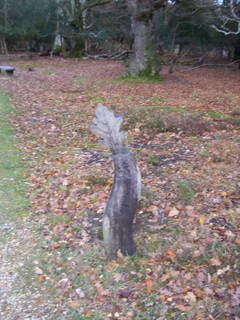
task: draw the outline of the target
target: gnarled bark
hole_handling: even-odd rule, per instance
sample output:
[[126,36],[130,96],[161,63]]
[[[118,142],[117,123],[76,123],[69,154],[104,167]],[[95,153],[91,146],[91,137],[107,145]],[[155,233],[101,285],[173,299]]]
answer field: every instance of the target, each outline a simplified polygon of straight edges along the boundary
[[165,0],[128,0],[128,9],[131,16],[131,28],[134,40],[133,47],[133,54],[131,60],[130,67],[130,71],[131,75],[135,76],[140,75],[151,76],[158,75],[160,68],[160,62],[155,52],[153,34],[153,15],[156,10],[164,6],[166,2]]
[[128,151],[125,151],[116,155],[113,155],[114,165],[114,182],[108,202],[104,213],[103,222],[103,236],[105,249],[109,259],[115,259],[119,250],[123,255],[134,256],[136,252],[136,249],[133,237],[133,231],[132,229],[134,216],[140,194],[141,184],[140,179],[140,172],[133,157],[132,157]]

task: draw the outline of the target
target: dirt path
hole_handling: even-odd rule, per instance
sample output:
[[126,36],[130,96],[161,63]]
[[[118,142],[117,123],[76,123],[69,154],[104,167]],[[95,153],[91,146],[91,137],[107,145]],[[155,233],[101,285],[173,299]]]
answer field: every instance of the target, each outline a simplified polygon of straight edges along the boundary
[[[17,223],[17,221],[10,220],[9,214],[3,214],[1,209],[0,226],[0,231],[1,235],[0,242],[0,255],[1,263],[0,267],[1,305],[1,314],[0,312],[1,319],[28,319],[30,315],[39,314],[35,299],[27,287],[25,282],[21,278],[19,272],[22,267],[26,264],[28,260],[34,258],[31,238],[31,234],[29,229]],[[12,204],[1,194],[1,200],[2,208],[4,205],[4,212]]]
[[[38,319],[57,319],[57,306],[52,303],[48,293],[44,293],[46,289],[36,283],[36,276],[38,261],[41,254],[41,249],[37,243],[33,234],[34,230],[32,224],[25,220],[24,222],[10,219],[8,214],[3,214],[0,207],[1,216],[0,217],[0,257],[1,261],[0,268],[0,320],[24,320],[29,319],[33,320]],[[1,196],[1,205],[8,207],[12,205]]]

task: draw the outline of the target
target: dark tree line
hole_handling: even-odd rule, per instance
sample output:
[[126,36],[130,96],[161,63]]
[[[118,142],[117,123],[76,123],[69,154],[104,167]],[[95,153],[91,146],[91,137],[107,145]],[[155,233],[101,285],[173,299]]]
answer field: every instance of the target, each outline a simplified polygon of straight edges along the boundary
[[239,60],[240,19],[240,0],[225,0],[221,2],[212,0],[126,0],[0,0],[0,49],[3,54],[9,51],[30,50],[62,52],[69,53],[73,56],[104,54],[111,56],[121,57],[126,53],[130,58],[130,70],[133,75],[155,75],[159,73],[160,63],[159,57],[162,52],[180,55],[197,52],[206,53],[212,50],[222,52],[222,50],[235,52],[232,58]]

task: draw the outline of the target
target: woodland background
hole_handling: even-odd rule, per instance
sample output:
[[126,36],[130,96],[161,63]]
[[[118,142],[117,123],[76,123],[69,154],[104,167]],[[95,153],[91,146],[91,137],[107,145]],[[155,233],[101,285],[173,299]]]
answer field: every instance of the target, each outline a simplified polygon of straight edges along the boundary
[[[87,10],[86,29],[71,25],[63,7],[69,5],[76,9],[75,1],[21,1],[1,0],[1,31],[3,47],[8,50],[0,56],[1,64],[10,64],[16,69],[12,77],[0,76],[1,91],[0,152],[0,283],[1,303],[0,316],[4,319],[120,319],[124,320],[153,319],[239,320],[239,241],[240,187],[239,156],[240,110],[239,85],[240,75],[237,64],[232,60],[239,39],[237,11],[238,1],[175,1],[169,1],[164,8],[161,1],[147,1],[146,12],[153,3],[162,7],[149,16],[155,25],[156,53],[162,62],[158,77],[131,77],[127,71],[130,65],[129,56],[136,50],[132,37],[128,1],[116,1]],[[108,261],[103,248],[101,223],[103,211],[113,183],[113,166],[110,152],[99,144],[97,138],[89,131],[98,101],[123,117],[122,129],[127,133],[125,146],[136,159],[142,174],[142,197],[137,210],[134,225],[134,237],[139,253],[133,258],[119,256],[116,261]],[[235,19],[227,22],[230,31],[218,32],[212,25],[220,30],[223,26],[221,16],[227,16]],[[58,49],[52,45],[60,33],[65,42]],[[78,38],[83,39],[84,49],[76,44]],[[82,6],[93,2],[78,1]],[[138,5],[142,1],[131,1]]]
[[153,49],[160,55],[164,53],[169,55],[169,60],[174,61],[188,54],[197,55],[203,58],[210,53],[215,57],[223,57],[238,60],[239,56],[240,34],[239,1],[233,0],[216,1],[212,0],[201,0],[191,1],[187,0],[165,1],[136,0],[132,1],[115,0],[25,0],[20,2],[15,0],[0,0],[0,30],[1,44],[0,48],[2,53],[24,51],[47,53],[52,52],[58,54],[67,54],[73,57],[80,57],[84,55],[95,55],[101,53],[114,57],[122,58],[133,50],[134,37],[138,37],[132,20],[143,21],[146,29],[150,29],[149,42],[153,43]]

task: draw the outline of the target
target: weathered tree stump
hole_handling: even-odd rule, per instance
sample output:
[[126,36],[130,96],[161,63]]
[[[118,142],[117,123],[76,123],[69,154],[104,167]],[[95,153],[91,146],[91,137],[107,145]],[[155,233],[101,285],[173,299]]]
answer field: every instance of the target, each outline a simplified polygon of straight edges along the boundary
[[107,255],[110,260],[116,259],[119,251],[124,255],[134,256],[136,252],[136,248],[133,237],[133,224],[134,216],[139,198],[140,198],[141,182],[140,172],[135,160],[127,150],[123,150],[122,144],[125,135],[124,132],[119,130],[122,122],[122,117],[118,115],[116,116],[105,107],[99,104],[96,110],[96,118],[94,118],[94,123],[91,127],[91,131],[101,138],[100,142],[109,147],[113,154],[114,170],[114,182],[105,210],[103,218],[103,236],[104,244]]

